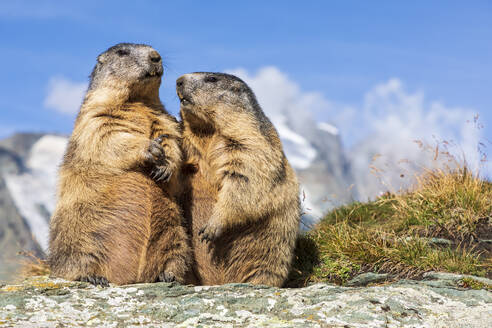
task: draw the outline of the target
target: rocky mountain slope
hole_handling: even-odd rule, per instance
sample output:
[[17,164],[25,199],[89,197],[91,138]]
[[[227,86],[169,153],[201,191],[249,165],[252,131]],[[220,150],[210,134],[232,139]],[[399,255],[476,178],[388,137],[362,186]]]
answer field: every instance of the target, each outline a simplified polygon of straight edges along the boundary
[[31,228],[25,217],[21,215],[9,189],[7,183],[8,177],[22,175],[27,171],[24,160],[29,152],[32,146],[41,136],[37,134],[19,134],[7,139],[0,141],[0,250],[0,281],[14,277],[20,266],[20,260],[17,254],[22,251],[29,252],[37,256],[43,256],[43,251],[31,233]]
[[51,280],[45,277],[34,277],[18,285],[0,286],[0,326],[17,327],[195,327],[398,327],[452,327],[485,328],[492,322],[492,291],[484,289],[462,289],[463,276],[446,274],[429,273],[424,281],[401,281],[393,284],[371,287],[342,287],[324,284],[318,284],[298,289],[282,289],[244,284],[231,284],[220,286],[198,287],[162,283],[134,285],[104,288],[90,286],[86,283]]
[[34,142],[27,153],[22,157],[24,170],[18,174],[8,174],[4,175],[8,189],[20,214],[24,217],[31,229],[32,233],[43,250],[47,249],[48,244],[49,224],[49,220],[54,209],[55,205],[56,184],[58,167],[64,153],[67,142],[67,137],[51,135],[43,135]]

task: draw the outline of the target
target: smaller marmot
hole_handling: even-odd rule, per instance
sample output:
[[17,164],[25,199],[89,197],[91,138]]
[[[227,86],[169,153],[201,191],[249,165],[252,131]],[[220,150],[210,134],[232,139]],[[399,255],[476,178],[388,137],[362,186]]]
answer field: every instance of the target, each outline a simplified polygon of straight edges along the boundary
[[110,48],[99,56],[91,77],[90,84],[76,121],[59,173],[58,202],[50,224],[49,262],[53,276],[105,285],[109,282],[119,284],[176,280],[182,283],[192,256],[182,214],[175,197],[179,194],[177,181],[181,159],[179,122],[167,113],[159,98],[159,88],[163,71],[160,54],[148,45],[121,43]]
[[217,73],[194,73],[184,75],[177,80],[177,93],[181,101],[180,113],[183,124],[183,169],[184,181],[190,185],[182,200],[184,209],[191,231],[195,261],[194,272],[199,283],[207,285],[237,282],[282,286],[290,271],[296,239],[298,234],[300,217],[299,189],[297,179],[283,152],[281,142],[275,129],[260,107],[251,89],[240,79],[232,75]]

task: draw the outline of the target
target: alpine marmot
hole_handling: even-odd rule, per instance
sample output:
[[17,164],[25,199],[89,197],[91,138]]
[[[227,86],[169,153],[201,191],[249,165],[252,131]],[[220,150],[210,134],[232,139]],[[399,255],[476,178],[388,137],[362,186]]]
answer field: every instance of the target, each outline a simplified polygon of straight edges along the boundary
[[299,228],[300,214],[299,188],[296,175],[285,157],[277,131],[262,110],[248,85],[235,76],[218,73],[192,73],[181,76],[177,81],[177,93],[181,101],[180,113],[183,125],[183,151],[184,155],[182,171],[184,182],[188,182],[188,189],[182,201],[190,230],[195,258],[194,272],[199,283],[208,285],[238,282],[282,286],[289,273]]
[[167,113],[159,98],[159,88],[163,71],[162,61],[158,52],[148,45],[123,43],[110,48],[99,56],[90,78],[90,84],[79,113],[59,173],[58,200],[50,225],[49,262],[53,275],[71,280],[87,281],[94,284],[105,285],[109,282],[117,284],[176,280],[182,282],[192,256],[181,211],[177,203],[179,170],[181,164],[180,133],[179,123]]

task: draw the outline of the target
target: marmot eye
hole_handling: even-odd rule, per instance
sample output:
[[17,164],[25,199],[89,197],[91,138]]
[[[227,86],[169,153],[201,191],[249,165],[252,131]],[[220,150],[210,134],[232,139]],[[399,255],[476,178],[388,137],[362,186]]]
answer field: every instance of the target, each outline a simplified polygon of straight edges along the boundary
[[126,56],[130,54],[131,53],[127,50],[119,49],[121,50],[116,51],[116,54],[119,56]]
[[214,83],[218,81],[218,79],[216,77],[212,76],[208,76],[204,78],[204,82],[210,83]]

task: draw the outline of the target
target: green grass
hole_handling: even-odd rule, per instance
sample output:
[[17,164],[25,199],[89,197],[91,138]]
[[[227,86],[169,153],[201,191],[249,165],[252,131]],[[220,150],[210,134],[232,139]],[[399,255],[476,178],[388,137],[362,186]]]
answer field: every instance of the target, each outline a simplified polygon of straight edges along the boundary
[[492,290],[492,285],[490,284],[485,283],[481,282],[469,277],[466,277],[461,280],[461,287],[473,289],[478,290],[483,289],[490,290],[488,291]]
[[[301,286],[311,282],[326,281],[343,284],[359,273],[370,272],[391,273],[394,277],[419,278],[427,271],[442,271],[492,277],[492,257],[490,247],[480,241],[492,239],[492,183],[482,180],[465,169],[450,171],[431,171],[419,178],[416,187],[409,191],[399,194],[387,194],[374,201],[366,203],[355,203],[338,208],[327,214],[313,230],[299,239],[293,271],[288,286]],[[432,242],[433,237],[448,239],[451,245],[438,245]]]

